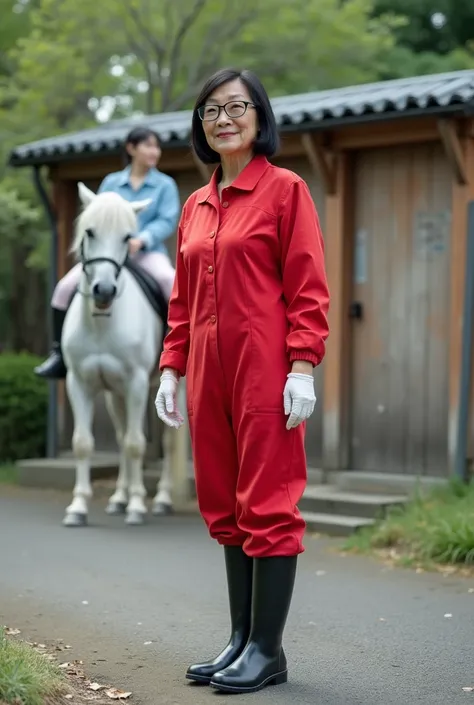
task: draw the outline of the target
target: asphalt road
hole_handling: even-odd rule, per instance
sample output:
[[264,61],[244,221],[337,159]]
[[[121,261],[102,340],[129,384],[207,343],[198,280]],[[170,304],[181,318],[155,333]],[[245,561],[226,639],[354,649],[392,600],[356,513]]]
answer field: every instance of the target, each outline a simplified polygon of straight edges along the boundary
[[[154,519],[145,527],[125,527],[121,518],[105,516],[103,501],[94,505],[91,514],[92,525],[84,529],[63,529],[61,522],[68,495],[0,487],[0,622],[20,628],[24,637],[39,641],[63,639],[72,646],[66,659],[81,658],[90,677],[133,692],[133,702],[145,705],[195,705],[228,703],[228,696],[190,684],[183,677],[188,663],[215,655],[227,639],[228,624],[222,550],[210,540],[199,517],[188,516]],[[474,701],[474,693],[463,692],[463,686],[474,686],[474,591],[474,580],[390,569],[370,560],[336,555],[335,542],[308,537],[306,553],[301,557],[293,604],[285,635],[285,647],[290,667],[288,684],[237,698],[276,705],[454,705]]]

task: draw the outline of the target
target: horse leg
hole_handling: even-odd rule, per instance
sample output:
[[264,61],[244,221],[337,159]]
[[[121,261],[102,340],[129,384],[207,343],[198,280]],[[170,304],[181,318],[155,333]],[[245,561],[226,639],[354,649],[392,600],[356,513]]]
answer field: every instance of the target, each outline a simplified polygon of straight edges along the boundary
[[115,491],[109,499],[106,511],[109,515],[120,515],[125,514],[128,500],[128,473],[127,458],[124,449],[124,437],[126,425],[126,412],[123,398],[106,391],[105,400],[107,409],[114,426],[117,441],[120,453],[119,470]]
[[144,500],[146,496],[146,490],[143,480],[143,461],[146,445],[146,440],[143,428],[148,400],[149,384],[149,376],[145,369],[136,369],[126,390],[126,409],[127,427],[124,439],[124,451],[127,457],[129,472],[129,502],[127,506],[126,524],[143,524],[147,510]]
[[90,480],[90,461],[94,446],[94,438],[92,434],[92,428],[94,405],[94,399],[72,371],[68,371],[66,379],[66,385],[69,399],[72,407],[74,419],[74,429],[72,441],[72,447],[76,460],[76,479],[73,494],[73,499],[70,505],[66,508],[66,512],[63,522],[64,526],[82,526],[87,524],[88,507],[86,501],[92,497],[92,488]]
[[157,484],[157,492],[153,500],[152,507],[152,515],[160,516],[172,514],[174,510],[171,496],[172,488],[171,455],[171,447],[172,439],[171,434],[176,432],[164,424],[163,439],[163,453],[162,470],[160,478]]

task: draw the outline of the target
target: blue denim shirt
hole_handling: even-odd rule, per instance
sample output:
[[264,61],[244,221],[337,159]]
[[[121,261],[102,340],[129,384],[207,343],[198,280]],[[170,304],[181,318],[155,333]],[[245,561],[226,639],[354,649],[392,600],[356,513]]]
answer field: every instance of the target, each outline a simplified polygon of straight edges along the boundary
[[139,237],[145,242],[144,251],[153,251],[168,254],[164,241],[173,234],[177,226],[181,209],[179,194],[176,182],[169,176],[154,168],[149,170],[139,190],[134,190],[130,182],[130,166],[123,170],[112,173],[105,177],[99,187],[98,192],[111,191],[118,193],[129,202],[152,198],[152,203],[137,215],[140,232]]

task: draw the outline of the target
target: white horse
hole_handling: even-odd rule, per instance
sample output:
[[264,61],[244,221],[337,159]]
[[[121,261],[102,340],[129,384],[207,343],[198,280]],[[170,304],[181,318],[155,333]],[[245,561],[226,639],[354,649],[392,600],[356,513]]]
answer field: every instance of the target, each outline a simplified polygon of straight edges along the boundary
[[[128,240],[137,234],[137,213],[150,204],[149,200],[130,203],[114,192],[96,194],[79,182],[79,195],[84,208],[77,221],[72,251],[83,267],[78,290],[69,308],[64,324],[61,345],[67,369],[66,386],[74,417],[72,446],[76,461],[76,478],[72,502],[67,508],[63,523],[67,526],[81,526],[87,523],[88,501],[92,496],[90,477],[90,461],[94,448],[92,429],[95,399],[100,390],[105,392],[106,405],[114,426],[120,451],[120,466],[115,492],[110,498],[106,511],[110,514],[126,514],[126,524],[143,524],[147,509],[145,503],[146,491],[143,481],[143,460],[146,444],[143,428],[148,400],[150,379],[155,369],[161,346],[165,322],[161,321],[131,273],[123,267],[128,253]],[[172,511],[170,453],[170,430],[164,428],[165,457],[161,476],[153,502],[153,514],[166,514]]]

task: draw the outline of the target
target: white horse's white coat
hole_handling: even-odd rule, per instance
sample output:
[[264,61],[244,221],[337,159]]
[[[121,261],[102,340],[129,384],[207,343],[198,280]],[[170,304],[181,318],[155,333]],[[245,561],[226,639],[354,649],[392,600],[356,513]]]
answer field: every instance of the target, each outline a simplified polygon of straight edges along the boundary
[[[75,238],[72,249],[79,261],[86,262],[86,270],[82,273],[79,289],[70,306],[65,320],[61,343],[67,370],[66,386],[74,417],[72,446],[76,459],[76,480],[71,504],[67,507],[64,523],[70,526],[87,524],[88,499],[92,497],[90,477],[90,462],[94,447],[92,428],[95,398],[100,391],[104,391],[108,410],[115,428],[120,451],[120,466],[116,489],[109,501],[107,512],[112,513],[126,512],[126,522],[132,524],[142,524],[146,511],[142,466],[146,443],[143,429],[149,393],[150,378],[156,366],[162,340],[163,325],[133,277],[122,265],[128,253],[128,238],[138,232],[136,215],[149,201],[130,203],[114,193],[95,194],[80,182],[79,195],[84,208],[77,221]],[[167,513],[172,510],[170,466],[169,459],[165,458],[162,474],[153,503],[153,513]],[[170,439],[164,438],[165,454],[170,450]],[[105,300],[92,293],[105,292]]]

